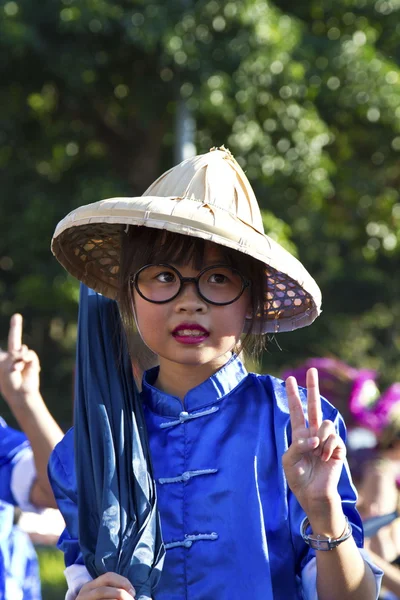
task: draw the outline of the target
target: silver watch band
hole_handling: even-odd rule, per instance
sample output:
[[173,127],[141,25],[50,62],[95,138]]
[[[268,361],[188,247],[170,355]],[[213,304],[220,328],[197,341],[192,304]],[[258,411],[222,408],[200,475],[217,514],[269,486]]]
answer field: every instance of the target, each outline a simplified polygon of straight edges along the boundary
[[300,527],[300,531],[304,541],[312,548],[316,550],[324,551],[328,551],[332,550],[345,541],[352,535],[352,527],[346,516],[346,526],[344,531],[342,535],[338,538],[323,537],[319,535],[315,537],[311,537],[311,535],[307,534],[307,529],[309,528],[310,524],[308,517],[305,517],[302,522]]

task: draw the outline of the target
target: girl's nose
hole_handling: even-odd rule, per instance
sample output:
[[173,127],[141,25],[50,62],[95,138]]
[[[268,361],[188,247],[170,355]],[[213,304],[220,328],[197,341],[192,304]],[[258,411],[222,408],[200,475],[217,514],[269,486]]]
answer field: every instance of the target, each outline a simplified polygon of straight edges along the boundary
[[206,302],[200,297],[197,291],[196,287],[194,283],[185,283],[182,287],[181,291],[179,295],[175,301],[175,308],[177,312],[205,312],[208,306]]

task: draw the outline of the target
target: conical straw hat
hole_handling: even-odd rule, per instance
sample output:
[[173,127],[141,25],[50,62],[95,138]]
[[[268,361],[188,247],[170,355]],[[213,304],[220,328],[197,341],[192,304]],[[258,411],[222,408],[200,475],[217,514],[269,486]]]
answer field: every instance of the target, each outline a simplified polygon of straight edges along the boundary
[[117,299],[120,244],[120,238],[127,225],[145,226],[197,237],[222,245],[249,255],[265,263],[267,282],[266,308],[267,318],[262,330],[255,328],[259,333],[289,331],[311,324],[320,313],[321,293],[316,283],[301,263],[270,237],[264,234],[261,213],[253,191],[245,174],[230,152],[223,147],[184,161],[165,173],[152,184],[141,197],[108,199],[75,209],[58,224],[52,240],[52,251],[61,264],[74,276],[96,291],[112,299]]

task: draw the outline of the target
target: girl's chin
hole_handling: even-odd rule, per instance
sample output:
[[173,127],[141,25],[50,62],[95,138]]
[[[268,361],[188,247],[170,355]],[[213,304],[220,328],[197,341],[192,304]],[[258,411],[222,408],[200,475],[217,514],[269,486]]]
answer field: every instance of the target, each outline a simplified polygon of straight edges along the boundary
[[204,341],[197,343],[183,344],[170,339],[166,340],[166,344],[160,343],[160,339],[155,340],[153,345],[150,340],[144,342],[151,350],[155,354],[159,357],[160,362],[165,361],[171,362],[177,364],[199,366],[211,363],[216,364],[221,366],[227,362],[232,355],[236,342],[235,340],[224,339],[225,343],[216,348],[209,344],[209,338]]
[[188,350],[184,349],[184,351],[177,351],[165,353],[158,353],[160,360],[160,364],[163,360],[188,367],[190,366],[197,367],[208,365],[213,369],[221,367],[229,360],[232,355],[232,350],[220,351],[222,352],[214,351],[210,351],[210,348],[204,348],[190,346]]

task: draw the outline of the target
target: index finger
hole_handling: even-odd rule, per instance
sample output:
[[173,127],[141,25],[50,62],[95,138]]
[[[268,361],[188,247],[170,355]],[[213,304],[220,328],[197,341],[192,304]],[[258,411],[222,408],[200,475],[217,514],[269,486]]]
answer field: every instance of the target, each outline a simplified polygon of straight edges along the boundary
[[306,378],[307,392],[308,414],[309,426],[318,430],[322,423],[322,411],[319,387],[318,372],[316,368],[311,368],[307,370]]
[[299,394],[297,382],[296,377],[291,376],[286,379],[286,390],[288,399],[288,403],[289,409],[292,432],[300,428],[304,428],[306,424],[305,418],[302,405]]
[[8,338],[8,352],[15,352],[21,350],[22,342],[22,324],[23,320],[22,315],[17,313],[12,316],[10,322],[10,326]]

